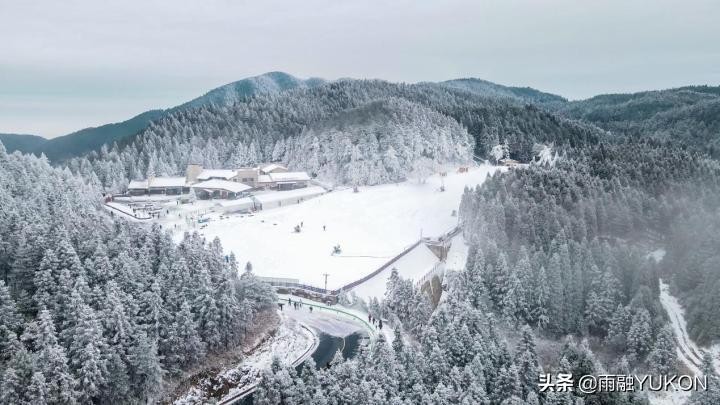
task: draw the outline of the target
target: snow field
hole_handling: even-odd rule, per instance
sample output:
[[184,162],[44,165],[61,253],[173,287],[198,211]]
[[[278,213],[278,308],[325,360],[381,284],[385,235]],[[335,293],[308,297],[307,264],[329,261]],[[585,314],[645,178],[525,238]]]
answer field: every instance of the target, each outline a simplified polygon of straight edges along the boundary
[[[186,229],[198,229],[209,241],[218,236],[227,252],[234,252],[242,268],[247,261],[252,262],[254,271],[258,276],[291,278],[303,283],[320,287],[325,285],[324,273],[328,274],[328,289],[337,289],[374,271],[423,236],[437,236],[457,225],[457,218],[450,214],[459,208],[460,199],[465,187],[481,184],[488,175],[503,169],[493,166],[483,165],[472,169],[467,173],[448,173],[447,177],[432,176],[423,184],[414,181],[361,188],[357,194],[350,189],[334,191],[299,204],[261,211],[253,215],[232,215],[192,228],[186,221],[168,222],[169,227],[178,224],[178,238]],[[342,254],[332,255],[334,245],[340,245]],[[294,226],[302,224],[301,233],[294,232]],[[446,191],[439,191],[443,181]]]

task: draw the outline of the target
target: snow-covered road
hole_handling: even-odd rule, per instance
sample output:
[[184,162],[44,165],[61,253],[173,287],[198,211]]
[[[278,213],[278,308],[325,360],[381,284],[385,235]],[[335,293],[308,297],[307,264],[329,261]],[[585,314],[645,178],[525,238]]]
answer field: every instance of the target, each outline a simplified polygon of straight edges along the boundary
[[676,338],[678,357],[687,367],[695,373],[700,373],[700,368],[702,361],[702,351],[690,338],[687,332],[684,314],[684,310],[676,298],[669,293],[669,285],[660,279],[660,300],[670,319],[670,323]]

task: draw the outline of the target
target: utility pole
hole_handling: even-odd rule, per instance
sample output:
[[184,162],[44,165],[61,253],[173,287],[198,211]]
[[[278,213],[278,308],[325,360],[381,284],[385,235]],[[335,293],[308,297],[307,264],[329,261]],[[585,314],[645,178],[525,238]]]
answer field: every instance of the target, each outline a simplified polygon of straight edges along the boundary
[[327,273],[323,273],[323,274],[325,278],[325,293],[327,294],[328,291],[327,286],[327,281],[329,274]]

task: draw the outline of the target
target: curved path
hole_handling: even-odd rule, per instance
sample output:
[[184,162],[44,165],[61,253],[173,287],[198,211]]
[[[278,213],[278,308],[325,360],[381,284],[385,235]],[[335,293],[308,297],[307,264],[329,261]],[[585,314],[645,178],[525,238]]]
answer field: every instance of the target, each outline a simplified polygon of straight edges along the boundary
[[[367,322],[366,315],[353,310],[329,306],[290,295],[279,295],[279,302],[284,305],[283,311],[289,314],[301,314],[305,317],[313,318],[313,315],[331,315],[340,318],[338,324],[347,324],[348,322],[361,325],[363,330],[370,336],[370,342],[378,335],[379,330]],[[317,334],[313,330],[313,326],[306,323],[301,319],[296,319],[302,327],[311,333],[313,337],[313,343],[296,359],[292,362],[293,368],[301,364],[317,350],[320,342]],[[218,402],[221,405],[228,405],[237,403],[251,394],[256,390],[259,382],[255,382],[246,386],[238,392],[229,395]],[[302,302],[302,308],[295,310],[288,305],[288,298],[294,302]],[[309,312],[309,307],[313,308],[314,312]],[[343,348],[346,343],[343,337]],[[346,332],[348,331],[347,326],[344,326]],[[332,320],[332,317],[323,321]],[[318,325],[318,329],[323,327]]]

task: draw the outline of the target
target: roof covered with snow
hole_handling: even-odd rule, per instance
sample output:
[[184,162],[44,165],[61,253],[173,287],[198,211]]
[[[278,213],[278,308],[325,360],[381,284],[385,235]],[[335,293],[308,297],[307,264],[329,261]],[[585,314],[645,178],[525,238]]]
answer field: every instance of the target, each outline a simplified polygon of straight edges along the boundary
[[210,180],[197,183],[190,186],[195,189],[222,190],[237,193],[249,190],[249,189],[253,188],[242,183],[229,181],[225,180],[215,179]]
[[299,198],[317,196],[325,193],[325,190],[321,187],[307,187],[293,190],[272,192],[264,194],[259,194],[254,196],[255,200],[261,203],[266,203],[278,201],[283,201],[287,199],[295,199]]
[[260,170],[266,173],[268,173],[274,170],[278,169],[287,170],[287,168],[281,165],[273,163],[272,163],[260,167]]
[[309,181],[310,179],[309,175],[305,172],[284,172],[280,173],[270,173],[269,175],[272,181],[275,182],[302,181]]
[[149,188],[158,188],[179,187],[185,187],[186,183],[185,177],[156,177],[149,180]]
[[148,185],[148,184],[147,180],[134,180],[129,182],[128,189],[147,189]]
[[223,169],[204,169],[197,177],[198,180],[207,180],[215,178],[216,179],[223,179],[227,180],[232,178],[236,176],[237,172],[235,170]]
[[257,182],[260,183],[272,183],[272,180],[270,176],[268,175],[259,175],[258,178]]

